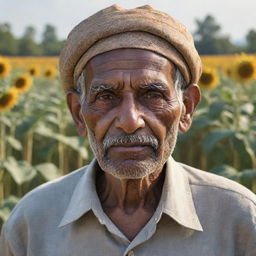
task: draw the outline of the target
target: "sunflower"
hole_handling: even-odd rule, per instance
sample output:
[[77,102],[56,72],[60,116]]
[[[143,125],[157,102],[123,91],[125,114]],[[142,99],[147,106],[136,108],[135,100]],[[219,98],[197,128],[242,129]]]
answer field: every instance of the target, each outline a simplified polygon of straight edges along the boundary
[[6,112],[7,111],[13,107],[17,103],[18,99],[18,94],[16,89],[12,88],[0,96],[0,113]]
[[2,57],[0,57],[0,78],[4,78],[4,77],[8,76],[11,70],[11,67],[7,59]]
[[39,76],[40,72],[40,68],[37,66],[32,66],[28,68],[28,72],[32,77],[36,77]]
[[57,72],[56,70],[57,69],[53,67],[49,67],[44,71],[44,75],[45,77],[50,79],[55,77]]
[[253,58],[247,55],[243,54],[242,53],[239,57],[238,55],[234,64],[231,69],[231,77],[239,82],[243,83],[247,83],[253,81],[255,78],[256,80],[256,63]]
[[32,81],[31,75],[30,77],[28,74],[23,74],[23,75],[16,77],[16,79],[14,81],[14,86],[18,92],[18,93],[22,93],[26,91],[31,87],[32,83],[33,79]]
[[228,67],[223,70],[223,71],[226,76],[231,77],[232,71],[230,67]]
[[204,89],[210,90],[218,86],[219,82],[219,78],[217,74],[217,71],[214,69],[209,68],[205,68],[203,71],[199,81],[199,86]]

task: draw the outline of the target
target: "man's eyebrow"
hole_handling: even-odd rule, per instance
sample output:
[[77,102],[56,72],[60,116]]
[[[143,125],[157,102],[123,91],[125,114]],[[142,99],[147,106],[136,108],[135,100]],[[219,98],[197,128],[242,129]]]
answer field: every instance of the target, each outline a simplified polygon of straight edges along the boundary
[[91,86],[90,91],[93,93],[98,93],[102,92],[106,90],[110,91],[120,89],[120,86],[118,85],[111,85],[100,83],[93,83]]
[[[91,85],[90,91],[93,93],[98,93],[108,90],[106,91],[121,90],[122,86],[118,85],[111,85],[107,84],[99,83],[96,82]],[[153,82],[145,84],[141,84],[140,83],[139,88],[144,89],[153,90],[164,91],[168,90],[168,85],[162,82]]]
[[168,90],[168,85],[164,83],[160,82],[152,82],[154,83],[145,84],[141,84],[139,87],[143,89],[156,90],[164,91]]

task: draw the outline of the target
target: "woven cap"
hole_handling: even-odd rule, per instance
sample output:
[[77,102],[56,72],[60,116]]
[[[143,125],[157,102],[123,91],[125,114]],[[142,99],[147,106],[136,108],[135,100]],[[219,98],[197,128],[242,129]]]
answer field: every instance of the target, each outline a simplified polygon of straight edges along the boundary
[[146,49],[157,53],[167,58],[179,68],[187,84],[193,83],[197,83],[201,74],[201,60],[195,48],[192,36],[185,26],[167,14],[154,9],[148,5],[129,10],[121,8],[116,5],[114,5],[100,11],[79,23],[70,33],[66,43],[60,54],[60,75],[65,91],[74,88],[79,76],[90,59],[99,54],[116,49],[127,48]]

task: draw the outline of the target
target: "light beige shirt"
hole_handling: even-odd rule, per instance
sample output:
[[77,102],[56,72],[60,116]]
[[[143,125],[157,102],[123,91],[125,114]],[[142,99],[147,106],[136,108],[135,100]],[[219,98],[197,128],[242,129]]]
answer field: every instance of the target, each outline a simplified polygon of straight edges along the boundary
[[129,241],[111,221],[103,211],[95,188],[95,174],[97,162],[93,160],[91,164],[57,180],[38,187],[23,198],[15,208],[3,228],[1,237],[0,254],[2,256],[115,256],[123,255],[136,256],[221,256],[256,256],[256,196],[251,192],[239,184],[229,180],[176,162],[171,158],[167,161],[166,175],[162,195],[156,211],[149,221],[133,240]]

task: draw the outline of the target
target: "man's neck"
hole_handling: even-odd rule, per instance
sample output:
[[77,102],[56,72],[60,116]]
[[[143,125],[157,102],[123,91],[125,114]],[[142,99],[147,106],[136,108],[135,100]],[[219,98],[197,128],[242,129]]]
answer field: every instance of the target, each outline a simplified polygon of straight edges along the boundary
[[164,181],[165,171],[164,170],[159,170],[152,174],[141,179],[119,179],[107,173],[102,172],[98,175],[96,184],[98,193],[102,207],[105,213],[119,229],[130,241],[134,239],[139,232],[143,228],[153,215],[159,203],[162,191]]
[[110,211],[118,208],[126,214],[133,214],[136,210],[141,209],[151,211],[155,211],[160,199],[164,180],[165,173],[164,170],[157,170],[157,171],[141,179],[119,179],[110,174],[104,172],[97,180],[97,190],[103,209]]

